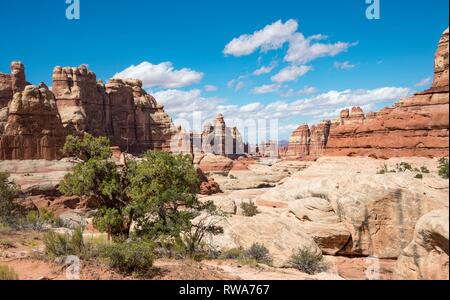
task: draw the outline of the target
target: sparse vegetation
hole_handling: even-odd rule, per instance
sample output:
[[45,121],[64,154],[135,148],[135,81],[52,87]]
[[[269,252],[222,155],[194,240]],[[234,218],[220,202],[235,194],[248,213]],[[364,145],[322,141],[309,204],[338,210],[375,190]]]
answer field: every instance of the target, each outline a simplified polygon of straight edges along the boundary
[[445,179],[449,179],[449,158],[443,158],[439,159],[439,165],[438,170],[439,176]]
[[[94,138],[86,133],[83,137],[68,137],[64,148],[67,154],[74,155],[79,162],[75,167],[73,172],[65,176],[60,185],[60,191],[66,195],[89,196],[95,196],[100,200],[101,206],[94,218],[94,227],[100,231],[108,233],[108,239],[116,240],[121,238],[128,239],[131,235],[131,224],[135,223],[133,237],[155,242],[160,253],[176,253],[181,256],[200,257],[209,251],[204,241],[206,236],[220,233],[222,228],[216,225],[223,216],[212,202],[203,203],[198,200],[199,182],[198,174],[189,156],[172,154],[159,151],[147,151],[140,161],[125,161],[124,166],[119,167],[113,162],[108,140],[103,138]],[[166,241],[170,241],[171,245],[165,244],[159,247],[160,236]]]
[[242,258],[255,260],[256,262],[266,264],[271,264],[272,260],[268,249],[263,245],[258,243],[254,243],[251,247],[244,251],[243,256],[244,257]]
[[417,173],[415,176],[416,179],[422,179],[424,178],[424,174],[428,174],[430,173],[429,169],[425,166],[419,167],[421,168],[415,167],[414,168],[411,164],[404,162],[400,162],[402,163],[396,164],[395,169],[393,169],[389,170],[388,166],[385,164],[383,164],[383,167],[378,170],[377,169],[377,174],[398,173],[409,171]]
[[121,243],[117,243],[106,247],[103,252],[103,256],[107,258],[110,267],[126,274],[133,274],[140,275],[145,273],[152,267],[154,258],[154,245],[153,243],[141,240],[137,240],[133,241],[128,241]]
[[7,266],[1,265],[0,266],[0,281],[7,280],[18,280],[19,278],[16,272],[11,268]]
[[323,261],[323,257],[321,253],[316,255],[312,250],[307,247],[304,247],[299,249],[294,252],[290,259],[290,266],[302,272],[312,275],[322,272],[326,271],[327,267]]
[[83,228],[77,228],[70,234],[61,234],[50,231],[44,235],[44,239],[45,251],[46,256],[52,259],[66,256],[73,255],[77,256],[81,259],[87,260],[94,257],[98,255],[98,249],[94,245],[89,243],[85,243],[83,237]]
[[222,252],[219,257],[221,259],[238,259],[242,257],[244,252],[242,248],[232,248]]
[[14,199],[18,197],[19,193],[19,188],[13,183],[9,181],[9,174],[0,172],[0,223],[9,224],[13,223],[18,217],[21,213],[21,207],[14,202]]
[[34,210],[27,213],[25,217],[21,220],[18,222],[21,223],[21,227],[30,228],[34,230],[42,230],[47,226],[52,226],[56,224],[56,219],[53,213],[45,209],[41,209],[37,210]]
[[240,206],[243,212],[243,215],[248,217],[252,217],[258,214],[259,213],[258,208],[254,203],[255,202],[252,201],[248,202],[242,202]]

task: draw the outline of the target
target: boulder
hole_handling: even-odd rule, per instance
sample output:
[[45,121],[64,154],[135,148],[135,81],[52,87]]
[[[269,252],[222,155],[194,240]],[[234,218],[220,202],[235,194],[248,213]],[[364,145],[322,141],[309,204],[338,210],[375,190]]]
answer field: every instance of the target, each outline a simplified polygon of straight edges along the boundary
[[433,211],[425,215],[417,222],[413,238],[411,242],[402,252],[398,260],[395,271],[396,277],[401,279],[414,280],[422,279],[429,280],[449,280],[449,213],[448,209],[442,209]]

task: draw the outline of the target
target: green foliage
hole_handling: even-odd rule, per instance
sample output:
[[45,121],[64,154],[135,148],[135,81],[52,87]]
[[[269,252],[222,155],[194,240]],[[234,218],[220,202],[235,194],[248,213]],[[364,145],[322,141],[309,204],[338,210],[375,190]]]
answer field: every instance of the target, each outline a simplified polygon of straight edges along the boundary
[[130,175],[130,185],[129,194],[132,200],[131,207],[133,214],[133,219],[136,221],[139,234],[145,234],[152,238],[162,234],[174,235],[175,236],[191,227],[191,220],[197,216],[197,211],[205,209],[198,200],[196,194],[198,191],[199,181],[198,176],[189,156],[177,155],[173,155],[165,152],[149,151],[145,155],[142,161],[136,165]]
[[153,243],[141,240],[134,241],[130,241],[114,244],[106,247],[103,252],[103,256],[107,258],[110,267],[126,274],[143,274],[151,268],[153,264],[154,256],[153,252],[154,250],[154,245]]
[[242,257],[243,257],[243,250],[240,248],[233,248],[226,250],[221,253],[220,256],[221,259],[238,259]]
[[16,272],[11,268],[7,266],[1,265],[0,266],[0,281],[7,281],[14,280],[18,280],[19,278]]
[[218,232],[218,228],[208,223],[192,225],[192,220],[199,216],[202,211],[210,215],[218,214],[212,203],[202,204],[197,198],[200,183],[197,172],[192,163],[191,156],[175,155],[159,151],[148,151],[141,161],[126,161],[124,167],[119,167],[110,159],[111,155],[108,141],[103,138],[94,138],[88,134],[82,137],[71,137],[67,139],[65,147],[67,153],[71,153],[84,161],[77,164],[72,173],[66,175],[60,184],[59,190],[65,195],[90,196],[97,197],[103,205],[94,219],[94,226],[101,231],[106,231],[109,236],[129,236],[130,226],[133,221],[136,225],[136,235],[154,240],[163,235],[174,237],[176,241],[183,241],[186,253],[192,254],[204,246],[202,241],[206,235]]
[[423,179],[424,177],[422,173],[420,173],[416,175],[415,178],[418,179]]
[[23,227],[30,228],[36,230],[43,230],[46,225],[51,226],[52,226],[56,223],[56,219],[53,213],[43,208],[41,208],[41,209],[28,212],[24,218],[20,222]]
[[422,166],[420,169],[421,172],[425,174],[426,174],[430,173],[429,169],[425,166]]
[[83,228],[77,228],[70,234],[60,234],[50,231],[44,235],[45,254],[50,258],[55,258],[67,256],[72,255],[77,256],[81,259],[89,259],[93,257],[98,255],[97,250],[94,245],[84,242],[83,235]]
[[124,222],[123,217],[120,212],[116,208],[112,208],[102,207],[98,211],[94,217],[93,224],[96,229],[102,232],[108,232],[108,240],[111,240],[111,235],[119,235],[123,233],[124,229]]
[[248,202],[242,202],[240,206],[243,212],[243,215],[248,217],[252,217],[258,214],[259,213],[258,208],[254,203],[255,202],[252,201]]
[[300,271],[311,275],[326,271],[327,267],[323,261],[323,254],[315,254],[312,250],[307,247],[304,247],[299,249],[291,256],[290,261],[290,266]]
[[8,224],[12,222],[21,212],[20,206],[15,203],[14,199],[18,197],[19,193],[19,188],[15,184],[10,182],[8,178],[9,178],[9,174],[0,172],[0,222]]
[[114,162],[106,160],[102,160],[97,158],[91,158],[90,160],[76,165],[72,173],[66,174],[60,184],[59,189],[63,194],[70,196],[97,196],[105,206],[118,208],[123,205],[122,201],[127,201],[126,190],[126,178],[123,178],[127,175],[119,171]]
[[438,170],[439,176],[440,176],[445,179],[449,179],[449,158],[442,158],[440,159],[439,160],[439,165]]
[[398,173],[399,172],[404,172],[408,170],[409,171],[413,171],[413,169],[411,165],[411,164],[405,162],[401,162],[401,163],[396,165]]
[[248,259],[252,259],[259,263],[270,264],[272,261],[269,251],[264,245],[257,243],[253,243],[251,247],[244,251],[244,255],[243,256]]
[[83,136],[75,136],[71,135],[67,136],[63,150],[66,155],[74,157],[84,161],[88,161],[92,158],[103,159],[107,159],[111,157],[112,153],[110,147],[110,143],[107,137],[100,137],[96,138],[86,132]]

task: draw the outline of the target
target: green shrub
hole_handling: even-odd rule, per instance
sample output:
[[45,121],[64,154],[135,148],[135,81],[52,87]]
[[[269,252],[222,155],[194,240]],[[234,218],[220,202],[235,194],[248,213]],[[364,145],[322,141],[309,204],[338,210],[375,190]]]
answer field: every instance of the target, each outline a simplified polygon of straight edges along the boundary
[[74,230],[71,234],[58,234],[53,231],[47,232],[44,236],[45,254],[50,258],[55,258],[72,255],[77,256],[81,259],[87,260],[97,256],[99,250],[94,244],[90,243],[85,243],[83,237],[83,229],[79,227]]
[[420,173],[416,175],[415,178],[418,179],[423,179],[424,178],[423,174]]
[[9,181],[9,174],[0,172],[0,222],[7,224],[11,224],[18,216],[20,213],[20,206],[15,203],[14,199],[18,197],[19,193],[19,188],[13,183]]
[[23,227],[31,228],[35,230],[41,230],[46,226],[52,226],[56,223],[56,219],[53,213],[43,208],[42,209],[36,210],[31,211],[27,213],[23,220],[21,222]]
[[429,169],[425,166],[422,166],[420,170],[422,173],[426,174],[430,173]]
[[107,258],[110,267],[126,274],[143,274],[151,268],[153,264],[154,256],[153,252],[154,250],[154,245],[153,243],[141,240],[134,241],[130,241],[111,245],[106,247],[103,252],[103,256]]
[[397,164],[397,168],[398,172],[405,172],[406,170],[411,171],[413,171],[413,169],[411,165],[411,164],[404,162],[399,163],[401,164]]
[[442,158],[440,159],[439,160],[439,165],[438,169],[439,175],[440,176],[445,179],[449,179],[449,158]]
[[309,247],[304,247],[299,249],[291,256],[290,261],[290,266],[300,271],[311,275],[326,271],[326,266],[323,261],[323,257],[322,254],[315,254]]
[[258,243],[254,243],[253,245],[244,252],[244,258],[250,259],[254,259],[255,261],[259,263],[270,264],[272,261],[269,251],[264,245]]
[[219,258],[224,259],[237,259],[243,256],[243,250],[240,248],[232,248],[222,252],[219,257]]
[[19,279],[17,273],[11,268],[7,266],[0,265],[0,281],[5,280],[17,280]]
[[252,200],[251,202],[242,202],[240,206],[243,212],[243,215],[248,217],[252,217],[258,214],[259,212],[257,207]]

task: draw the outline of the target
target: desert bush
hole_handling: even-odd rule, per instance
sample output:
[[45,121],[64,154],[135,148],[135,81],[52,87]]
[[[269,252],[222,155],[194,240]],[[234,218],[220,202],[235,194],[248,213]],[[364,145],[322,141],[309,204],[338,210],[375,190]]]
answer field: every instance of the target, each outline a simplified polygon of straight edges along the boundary
[[41,209],[37,210],[34,210],[27,213],[24,218],[23,217],[19,223],[21,223],[21,227],[32,228],[30,229],[37,230],[41,230],[45,228],[47,226],[52,226],[56,224],[56,219],[53,213],[45,209]]
[[18,197],[19,193],[19,189],[17,185],[9,181],[9,174],[0,172],[0,223],[11,224],[21,213],[21,207],[14,202],[14,199]]
[[223,250],[219,257],[219,258],[224,259],[238,259],[242,257],[243,255],[243,249],[239,248],[232,248],[224,251]]
[[423,179],[424,177],[422,173],[418,173],[420,174],[416,174],[415,178],[418,179]]
[[440,159],[439,160],[439,165],[438,170],[439,176],[440,176],[445,179],[449,179],[449,158],[442,158]]
[[420,168],[420,172],[425,173],[423,174],[427,174],[430,173],[429,169],[425,166],[423,166]]
[[110,267],[126,274],[142,274],[149,270],[152,267],[154,258],[154,244],[150,242],[141,240],[137,240],[133,241],[127,241],[122,243],[118,243],[105,247],[102,254],[108,261]]
[[311,249],[307,247],[303,247],[296,250],[290,259],[290,266],[302,272],[313,275],[327,270],[325,263],[323,261],[323,254],[315,254]]
[[243,212],[243,215],[248,217],[252,217],[258,214],[259,213],[258,208],[254,203],[255,202],[252,201],[248,202],[242,202],[240,206]]
[[56,233],[52,231],[47,232],[44,236],[45,253],[47,257],[51,258],[55,258],[72,255],[77,256],[81,259],[88,260],[99,255],[99,250],[95,244],[91,243],[85,243],[83,237],[83,229],[80,227],[74,230],[71,234],[62,234]]
[[413,171],[413,168],[411,164],[405,162],[401,162],[401,163],[396,165],[398,173],[399,172],[404,172],[408,170],[409,171]]
[[5,280],[17,280],[19,279],[17,273],[11,268],[7,266],[0,265],[0,281]]
[[243,257],[247,259],[252,259],[259,263],[270,264],[272,261],[269,251],[264,245],[257,243],[253,243],[251,247],[244,251]]

